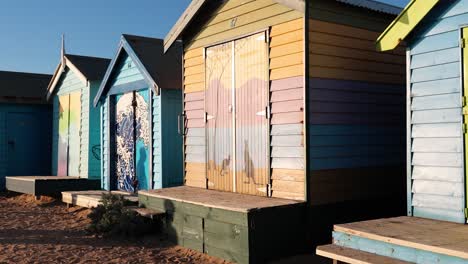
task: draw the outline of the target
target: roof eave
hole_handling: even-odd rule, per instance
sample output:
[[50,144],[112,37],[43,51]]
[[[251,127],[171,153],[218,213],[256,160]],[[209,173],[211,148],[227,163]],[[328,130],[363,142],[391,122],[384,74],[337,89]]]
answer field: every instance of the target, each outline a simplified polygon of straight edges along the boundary
[[386,51],[395,49],[416,27],[424,18],[435,6],[440,0],[412,0],[399,15],[387,28],[379,37],[377,40],[376,47],[378,51]]
[[[64,72],[65,67],[69,67],[73,72],[77,74],[78,78],[86,85],[88,85],[88,80],[84,75],[65,55],[63,60],[59,64],[50,82],[47,90],[48,90],[46,99],[49,101],[51,96],[54,92],[63,72]],[[65,65],[61,65],[64,63],[65,61]]]

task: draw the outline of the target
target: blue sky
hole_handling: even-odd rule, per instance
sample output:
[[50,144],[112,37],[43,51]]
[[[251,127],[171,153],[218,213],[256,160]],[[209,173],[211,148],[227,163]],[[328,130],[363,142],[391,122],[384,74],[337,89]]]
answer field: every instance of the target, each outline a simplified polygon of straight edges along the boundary
[[[120,36],[123,33],[163,38],[190,2],[190,0],[114,0],[110,1],[94,0],[65,1],[60,0],[12,0],[3,2],[0,11],[0,31],[1,35],[0,48],[0,70],[48,73],[52,73],[59,61],[60,51],[60,37],[63,32],[66,37],[66,48],[69,53],[112,58],[115,53]],[[409,0],[381,0],[385,2],[396,5],[405,5]]]

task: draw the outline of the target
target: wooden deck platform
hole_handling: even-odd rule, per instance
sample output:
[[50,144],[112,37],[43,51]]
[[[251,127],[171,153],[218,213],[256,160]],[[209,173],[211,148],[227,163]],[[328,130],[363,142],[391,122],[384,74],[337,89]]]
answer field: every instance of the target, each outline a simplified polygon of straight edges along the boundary
[[[108,191],[96,190],[92,191],[71,191],[62,192],[62,201],[68,205],[79,206],[89,208],[97,207],[100,203],[101,198],[104,193],[108,193]],[[129,193],[118,191],[112,191],[113,194],[117,194],[121,195],[130,202],[134,204],[138,204],[138,196]]]
[[304,250],[305,245],[306,211],[304,202],[223,192],[183,186],[179,187],[139,192],[139,199],[140,205],[150,209],[165,212],[164,232],[177,244],[234,262],[241,263],[264,263],[271,260],[295,254]]
[[[426,264],[437,263],[468,263],[468,226],[462,224],[412,217],[399,217],[344,224],[335,226],[333,234],[334,245],[337,246],[379,255],[411,263],[422,263]],[[319,247],[316,254],[326,257],[331,257],[325,253]]]
[[35,195],[36,196],[59,196],[64,191],[98,190],[101,188],[100,184],[100,180],[80,178],[67,176],[68,177],[52,176],[6,176],[6,187],[8,191]]

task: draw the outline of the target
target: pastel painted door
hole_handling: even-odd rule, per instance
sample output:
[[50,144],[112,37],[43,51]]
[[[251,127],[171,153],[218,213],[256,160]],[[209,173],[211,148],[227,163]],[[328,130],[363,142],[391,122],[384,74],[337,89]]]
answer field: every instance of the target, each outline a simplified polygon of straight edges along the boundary
[[149,170],[150,156],[150,136],[149,113],[149,93],[147,89],[140,91],[133,91],[122,94],[116,95],[115,102],[115,115],[116,161],[116,170],[117,184],[116,189],[129,192],[135,192],[139,189],[147,190],[151,188],[151,182]]
[[81,127],[81,92],[75,92],[63,96],[59,96],[59,111],[58,152],[58,157],[57,176],[79,176],[80,161]]
[[212,47],[206,49],[206,90],[207,148],[208,162],[207,166],[208,188],[218,190],[263,196],[267,196],[267,186],[269,182],[269,129],[268,50],[265,33],[261,33]]
[[[467,103],[468,95],[468,47],[466,46],[468,43],[468,28],[463,28],[463,35],[464,47],[462,51],[463,55],[463,96],[464,100],[463,100],[463,114],[464,136],[464,148],[465,154],[464,152],[465,167],[464,165],[465,171],[465,203],[467,208],[468,206],[468,148],[468,101]],[[466,219],[468,216],[468,209],[464,209],[466,210],[465,215]]]

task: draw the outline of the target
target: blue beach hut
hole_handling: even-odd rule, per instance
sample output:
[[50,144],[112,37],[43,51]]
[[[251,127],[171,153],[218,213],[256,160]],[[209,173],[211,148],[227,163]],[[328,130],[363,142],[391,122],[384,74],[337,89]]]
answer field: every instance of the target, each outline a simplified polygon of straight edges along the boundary
[[181,89],[182,83],[181,48],[177,45],[169,52],[164,54],[163,40],[137,36],[123,35],[120,42],[117,53],[110,65],[94,101],[94,106],[101,105],[102,133],[101,137],[102,153],[102,188],[108,190],[117,190],[129,192],[134,192],[139,189],[144,190],[177,186],[183,184],[182,147],[182,138],[178,133],[178,117],[182,111],[182,98]]

